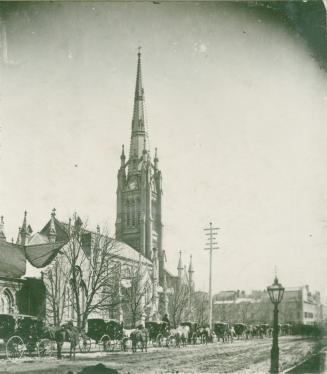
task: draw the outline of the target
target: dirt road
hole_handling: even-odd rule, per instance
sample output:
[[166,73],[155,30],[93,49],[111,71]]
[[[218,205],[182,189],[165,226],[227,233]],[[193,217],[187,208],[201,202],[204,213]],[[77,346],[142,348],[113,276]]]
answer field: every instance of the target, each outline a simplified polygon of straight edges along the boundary
[[[189,346],[182,348],[164,348],[156,349],[151,347],[147,353],[139,353],[133,354],[129,352],[77,354],[76,361],[49,359],[22,359],[15,362],[0,361],[0,372],[31,373],[45,373],[49,374],[70,372],[77,373],[84,368],[101,363],[110,368],[115,369],[122,373],[187,372],[185,373],[203,372],[220,373],[224,372],[261,373],[267,373],[269,369],[270,357],[271,339],[256,339],[251,341],[236,341],[232,343]],[[317,349],[318,344],[315,340],[296,337],[280,337],[280,363],[283,370],[292,366],[301,361]]]

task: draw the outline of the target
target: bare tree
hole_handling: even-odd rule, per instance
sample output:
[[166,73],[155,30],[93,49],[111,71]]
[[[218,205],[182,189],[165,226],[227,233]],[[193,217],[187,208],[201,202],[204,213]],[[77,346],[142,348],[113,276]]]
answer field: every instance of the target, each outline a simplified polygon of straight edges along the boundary
[[249,318],[249,314],[251,310],[251,303],[249,302],[244,302],[239,304],[238,316],[240,321],[243,323],[247,323]]
[[69,240],[64,251],[64,255],[68,262],[70,270],[69,275],[69,281],[71,292],[70,296],[73,307],[76,314],[77,324],[79,328],[84,329],[86,325],[87,320],[91,313],[96,312],[107,311],[112,307],[116,306],[120,301],[117,297],[118,284],[117,281],[117,273],[119,269],[118,255],[119,251],[119,244],[105,233],[101,233],[99,226],[96,233],[88,232],[85,226],[76,214],[73,218],[73,223],[68,230]]
[[47,295],[49,313],[55,325],[60,324],[67,313],[71,310],[70,316],[77,320],[77,325],[80,329],[84,329],[86,325],[87,320],[92,313],[99,312],[103,314],[119,304],[120,300],[117,296],[118,284],[119,286],[117,274],[120,265],[118,260],[119,247],[119,243],[105,234],[100,232],[99,226],[96,233],[90,231],[86,229],[86,225],[82,223],[81,219],[75,214],[69,225],[61,224],[67,235],[67,242],[58,255],[51,269],[44,273],[44,278],[47,289]]
[[195,321],[201,326],[208,324],[209,318],[208,319],[209,313],[209,298],[207,293],[205,292],[195,292],[194,295],[194,309],[193,307]]
[[190,291],[188,285],[180,282],[176,282],[173,287],[173,291],[169,298],[169,313],[173,323],[175,327],[181,322],[182,318],[189,319],[189,301]]
[[49,322],[55,326],[59,326],[63,320],[65,309],[67,308],[68,302],[67,292],[68,288],[68,281],[66,276],[67,270],[65,267],[65,262],[63,257],[59,255],[55,260],[52,265],[53,266],[47,268],[43,273],[43,279],[45,282],[47,290],[46,295],[46,314]]
[[147,267],[142,264],[140,259],[139,262],[127,267],[126,266],[121,277],[122,285],[122,301],[127,308],[130,314],[132,327],[136,327],[137,320],[141,319],[143,314],[148,306],[152,301],[151,283],[148,277],[148,271]]

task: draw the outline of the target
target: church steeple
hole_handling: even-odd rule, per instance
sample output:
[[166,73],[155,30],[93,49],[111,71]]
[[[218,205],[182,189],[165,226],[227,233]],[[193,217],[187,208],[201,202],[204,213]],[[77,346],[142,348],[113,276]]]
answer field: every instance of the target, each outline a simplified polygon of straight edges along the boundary
[[138,171],[138,163],[143,153],[144,148],[148,152],[148,136],[145,125],[144,100],[144,91],[142,82],[141,61],[141,56],[140,47],[139,47],[137,67],[137,72],[135,89],[133,114],[130,147],[129,158],[130,160],[129,171]]
[[144,92],[142,80],[141,61],[141,53],[139,48],[137,59],[137,68],[131,131],[129,154],[125,156],[123,149],[120,160],[120,166],[117,177],[118,181],[117,192],[116,239],[125,242],[151,261],[156,257],[158,260],[158,276],[156,277],[162,287],[165,281],[164,264],[164,253],[162,241],[162,234],[163,228],[161,211],[162,185],[162,180],[161,173],[158,167],[158,156],[152,161],[149,150],[149,138],[146,125],[144,98]]

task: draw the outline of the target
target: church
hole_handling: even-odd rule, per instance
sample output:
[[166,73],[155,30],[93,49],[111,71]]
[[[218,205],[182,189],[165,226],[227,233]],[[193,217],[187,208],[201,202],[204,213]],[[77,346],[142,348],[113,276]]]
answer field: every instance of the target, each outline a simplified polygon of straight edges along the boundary
[[[188,271],[182,265],[181,256],[177,267],[178,275],[174,275],[166,269],[167,253],[163,245],[162,198],[162,177],[159,165],[157,148],[152,158],[149,142],[149,138],[145,118],[144,90],[142,81],[141,54],[139,50],[137,58],[137,67],[130,141],[128,155],[123,146],[120,157],[120,165],[117,177],[117,205],[115,229],[115,238],[109,238],[119,250],[119,254],[114,259],[120,263],[121,274],[140,263],[146,270],[144,277],[148,288],[141,305],[142,312],[140,318],[142,322],[149,320],[157,320],[164,314],[169,313],[169,296],[173,291],[175,285],[182,282],[187,283],[190,290],[194,290],[193,277],[193,266],[190,261]],[[35,269],[39,269],[40,274],[49,292],[49,279],[53,279],[53,275],[59,260],[70,247],[72,240],[71,234],[77,232],[76,225],[84,226],[79,217],[75,217],[75,223],[59,220],[54,209],[51,215],[50,219],[39,232],[34,233],[27,221],[27,213],[25,212],[22,225],[19,229],[16,243],[11,245],[17,247],[20,253],[24,253],[27,261]],[[90,263],[97,248],[97,243],[103,242],[103,235],[99,233],[99,228],[95,231],[84,228],[78,230],[83,255],[87,260],[88,265],[78,266],[81,282],[81,301],[83,294],[86,282],[82,278],[87,276],[90,271]],[[120,305],[116,308],[105,312],[93,310],[90,317],[114,318],[125,321],[129,313],[127,305]],[[76,318],[74,302],[69,301],[62,301],[62,321]],[[118,291],[119,295],[128,287],[120,275]],[[69,295],[69,281],[65,295]],[[47,279],[48,274],[52,276]],[[0,251],[2,246],[0,241]]]

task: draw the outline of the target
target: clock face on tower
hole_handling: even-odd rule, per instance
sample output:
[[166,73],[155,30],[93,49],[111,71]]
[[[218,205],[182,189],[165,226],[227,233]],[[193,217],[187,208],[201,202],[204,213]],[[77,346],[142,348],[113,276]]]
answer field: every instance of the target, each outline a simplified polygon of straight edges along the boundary
[[129,182],[128,187],[129,190],[136,190],[137,188],[137,183],[134,179],[134,181]]

